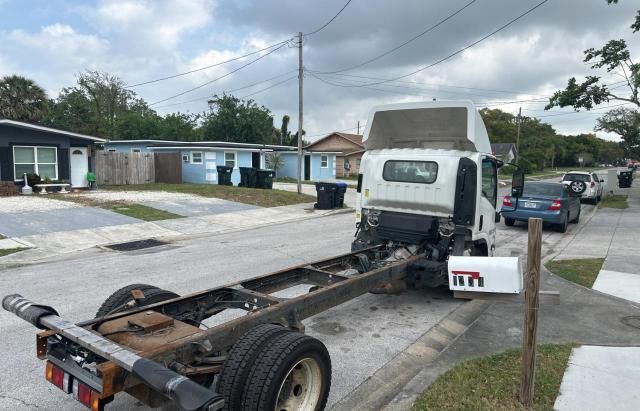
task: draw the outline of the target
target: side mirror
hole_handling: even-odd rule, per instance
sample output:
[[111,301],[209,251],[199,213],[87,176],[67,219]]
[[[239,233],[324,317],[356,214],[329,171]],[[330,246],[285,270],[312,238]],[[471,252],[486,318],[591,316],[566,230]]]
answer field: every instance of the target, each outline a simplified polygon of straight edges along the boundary
[[516,197],[521,197],[523,192],[524,184],[524,172],[520,169],[518,169],[513,172],[512,179],[512,189],[511,196]]
[[500,213],[496,211],[495,214],[495,223],[499,223],[501,221],[501,217]]

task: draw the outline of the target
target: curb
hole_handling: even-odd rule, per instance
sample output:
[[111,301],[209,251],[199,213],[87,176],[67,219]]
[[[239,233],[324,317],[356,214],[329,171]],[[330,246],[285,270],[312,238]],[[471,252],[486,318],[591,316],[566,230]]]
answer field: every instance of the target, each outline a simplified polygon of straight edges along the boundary
[[493,303],[479,300],[470,300],[455,309],[403,351],[378,370],[370,377],[332,407],[331,411],[372,410],[404,410],[410,408],[418,394],[410,395],[402,393],[403,388],[426,366],[431,363],[475,322],[475,320]]

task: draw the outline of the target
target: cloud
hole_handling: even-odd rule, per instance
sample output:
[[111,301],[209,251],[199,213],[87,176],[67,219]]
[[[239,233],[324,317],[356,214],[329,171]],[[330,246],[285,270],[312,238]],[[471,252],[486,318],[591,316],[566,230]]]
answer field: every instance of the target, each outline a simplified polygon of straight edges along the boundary
[[88,9],[87,17],[96,25],[97,30],[126,41],[125,46],[136,52],[156,52],[160,49],[172,50],[179,44],[185,34],[195,31],[211,23],[213,19],[214,4],[212,0],[101,0],[95,9]]
[[73,82],[74,74],[89,68],[96,69],[103,68],[101,62],[107,61],[110,49],[109,42],[96,36],[78,33],[69,25],[57,23],[45,26],[35,33],[31,33],[24,30],[15,30],[8,32],[0,33],[0,61],[12,61],[10,66],[15,71],[32,77],[45,86],[51,95],[56,95],[60,88]]

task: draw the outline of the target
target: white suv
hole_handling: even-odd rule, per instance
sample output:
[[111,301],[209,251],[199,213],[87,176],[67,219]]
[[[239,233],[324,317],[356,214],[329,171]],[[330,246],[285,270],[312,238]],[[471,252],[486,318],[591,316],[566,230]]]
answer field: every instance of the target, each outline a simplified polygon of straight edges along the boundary
[[575,193],[581,195],[582,199],[590,200],[593,204],[597,204],[602,197],[603,191],[603,187],[602,183],[605,181],[599,178],[595,172],[571,171],[564,175],[561,181],[564,185],[566,185]]

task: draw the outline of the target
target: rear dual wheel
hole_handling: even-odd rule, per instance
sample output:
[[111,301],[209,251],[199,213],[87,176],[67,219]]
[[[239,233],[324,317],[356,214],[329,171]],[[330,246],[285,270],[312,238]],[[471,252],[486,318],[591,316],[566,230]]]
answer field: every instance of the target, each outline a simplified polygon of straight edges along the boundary
[[225,410],[261,410],[312,411],[325,409],[331,382],[331,364],[330,357],[323,343],[316,339],[278,326],[262,325],[251,330],[237,341],[230,351],[219,379],[218,387],[225,400]]

